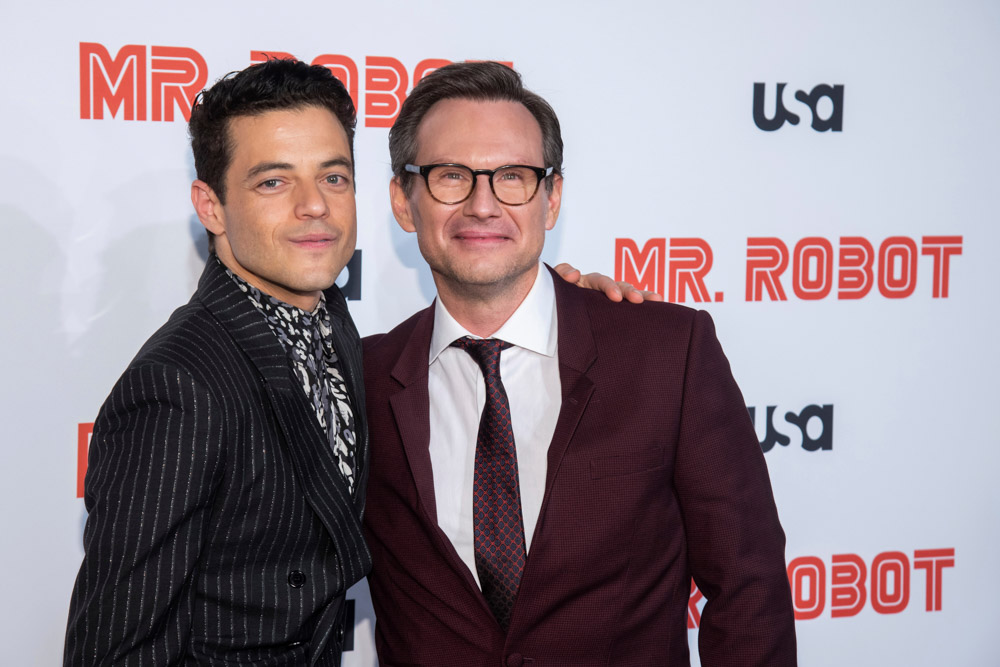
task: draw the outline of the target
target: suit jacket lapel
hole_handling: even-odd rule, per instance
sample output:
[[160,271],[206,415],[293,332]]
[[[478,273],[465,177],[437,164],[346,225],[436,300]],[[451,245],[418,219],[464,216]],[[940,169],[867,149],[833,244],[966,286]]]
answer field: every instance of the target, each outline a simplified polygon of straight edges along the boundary
[[459,556],[450,540],[437,524],[433,472],[429,451],[430,438],[428,376],[428,356],[434,320],[434,304],[418,314],[409,340],[400,353],[391,371],[391,376],[402,385],[402,389],[390,397],[389,401],[418,495],[419,500],[425,512],[425,518],[437,541],[437,547],[455,572],[464,580],[471,595],[477,600],[483,612],[492,618],[492,614],[470,570]]
[[586,373],[597,357],[589,316],[582,294],[578,288],[566,282],[551,269],[555,286],[559,343],[558,347],[562,400],[562,405],[547,457],[546,489],[541,510],[542,514],[563,457],[580,420],[594,391],[594,384]]
[[419,498],[432,525],[437,525],[432,466],[429,453],[430,433],[428,383],[428,353],[434,319],[434,305],[421,312],[408,342],[401,352],[391,372],[392,377],[404,387],[390,398],[390,403],[403,446],[418,493]]
[[327,306],[330,314],[335,348],[342,364],[355,418],[356,438],[356,462],[354,504],[358,517],[363,516],[364,503],[367,483],[367,471],[369,459],[369,449],[361,342],[360,338],[341,291],[335,286],[326,291]]
[[[371,559],[361,533],[360,518],[354,511],[353,502],[345,481],[339,471],[330,445],[302,391],[293,378],[286,353],[262,316],[214,258],[210,257],[195,294],[241,347],[262,377],[297,476],[306,498],[326,528],[336,547],[345,587],[363,578],[370,568]],[[359,356],[356,344],[353,350],[346,337],[337,352]],[[356,389],[358,374],[349,364],[348,376],[352,382],[351,388]],[[358,498],[364,499],[363,489],[359,489]],[[362,410],[357,421],[364,422]],[[342,325],[344,318],[336,317]]]

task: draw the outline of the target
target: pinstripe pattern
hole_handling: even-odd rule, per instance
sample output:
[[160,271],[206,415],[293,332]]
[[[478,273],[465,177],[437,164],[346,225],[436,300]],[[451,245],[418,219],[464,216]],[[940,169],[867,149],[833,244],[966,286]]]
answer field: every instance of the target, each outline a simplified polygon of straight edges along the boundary
[[[84,534],[85,557],[72,595],[64,661],[66,665],[242,664],[247,665],[339,664],[344,590],[367,573],[371,561],[360,530],[367,474],[367,430],[362,418],[358,424],[358,488],[352,498],[311,408],[291,374],[287,356],[263,318],[214,260],[209,260],[195,295],[145,344],[110,393],[95,423],[84,497],[89,514]],[[359,340],[342,296],[334,287],[326,294],[336,341],[356,415],[365,415]],[[305,575],[304,585],[292,587],[289,576],[294,570]]]

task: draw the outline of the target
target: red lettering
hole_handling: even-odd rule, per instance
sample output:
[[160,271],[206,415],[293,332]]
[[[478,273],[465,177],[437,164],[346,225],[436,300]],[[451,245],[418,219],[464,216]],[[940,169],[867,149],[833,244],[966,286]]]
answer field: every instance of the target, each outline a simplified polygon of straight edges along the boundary
[[329,68],[333,75],[343,83],[352,99],[357,110],[358,108],[358,92],[359,84],[358,69],[356,64],[351,58],[341,55],[324,54],[316,57],[312,62],[313,65],[319,65]]
[[871,598],[872,606],[878,613],[885,614],[899,613],[908,605],[909,597],[909,561],[903,552],[894,551],[880,553],[873,559],[871,567]]
[[416,85],[425,76],[436,69],[451,64],[451,61],[442,59],[425,59],[418,63],[413,74],[413,85]]
[[664,292],[664,269],[666,261],[666,238],[648,239],[640,253],[635,240],[624,238],[618,238],[615,242],[615,276],[616,280],[628,282],[637,288],[656,292],[662,296]]
[[79,46],[80,58],[80,119],[103,119],[105,103],[113,118],[124,105],[124,120],[146,120],[146,64],[145,47],[138,45],[127,45],[122,47],[113,60],[105,47],[98,43],[81,42]]
[[879,279],[878,284],[880,293],[887,298],[899,299],[909,297],[916,288],[917,256],[917,250],[915,242],[910,238],[902,236],[888,237],[880,246],[879,255]]
[[802,300],[816,300],[824,298],[828,295],[832,287],[833,265],[833,251],[832,246],[828,240],[820,237],[808,237],[799,241],[794,248],[793,258],[792,284],[794,293]]
[[712,301],[704,282],[704,277],[712,267],[713,257],[711,248],[704,240],[697,238],[677,238],[670,241],[670,280],[668,301],[680,304],[686,300],[686,293],[689,288],[695,302],[703,302]]
[[80,423],[78,426],[78,464],[77,487],[77,498],[83,498],[85,489],[85,479],[88,463],[89,447],[94,425],[93,423]]
[[368,56],[366,60],[365,126],[390,128],[394,122],[405,99],[408,82],[407,71],[396,58]]
[[191,48],[154,46],[151,49],[152,121],[173,121],[175,105],[179,107],[186,122],[190,118],[190,114],[195,98],[204,87],[207,79],[207,66],[201,55]]
[[795,620],[808,620],[818,617],[823,611],[825,604],[825,567],[822,561],[816,557],[807,556],[794,559],[789,563],[787,571],[791,587]]
[[831,577],[831,617],[847,617],[856,615],[863,607],[866,601],[867,593],[865,585],[867,569],[863,560],[855,554],[841,554],[832,556]]
[[701,614],[698,608],[697,603],[705,597],[697,587],[693,579],[691,580],[691,590],[689,596],[687,620],[687,625],[688,629],[694,629],[700,627],[701,618]]
[[942,575],[944,567],[955,567],[955,548],[947,549],[919,550],[914,552],[914,569],[926,569],[926,611],[940,611],[942,607]]
[[762,301],[765,289],[771,301],[783,301],[787,300],[786,296],[780,281],[780,276],[788,266],[788,254],[787,247],[780,239],[772,237],[747,238],[746,301]]
[[921,254],[933,256],[933,281],[932,298],[948,298],[950,267],[950,256],[962,254],[963,236],[923,236],[922,241],[922,246]]
[[838,290],[838,299],[859,299],[867,295],[874,283],[872,266],[874,259],[874,252],[871,243],[863,237],[841,237],[839,253]]

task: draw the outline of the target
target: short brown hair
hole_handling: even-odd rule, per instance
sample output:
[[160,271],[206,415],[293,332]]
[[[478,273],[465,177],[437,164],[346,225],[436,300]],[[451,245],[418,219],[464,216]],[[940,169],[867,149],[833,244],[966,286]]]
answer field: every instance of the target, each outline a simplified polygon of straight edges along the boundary
[[[412,175],[404,169],[405,164],[414,162],[418,149],[416,138],[420,123],[432,107],[438,102],[449,99],[466,99],[476,101],[509,101],[522,104],[535,118],[541,129],[544,167],[553,167],[553,174],[562,174],[563,146],[558,118],[550,105],[540,96],[524,88],[520,75],[509,67],[496,62],[462,62],[447,65],[430,73],[417,84],[405,101],[389,134],[389,146],[393,173],[407,194],[412,190]],[[546,189],[552,190],[552,176],[546,179]]]

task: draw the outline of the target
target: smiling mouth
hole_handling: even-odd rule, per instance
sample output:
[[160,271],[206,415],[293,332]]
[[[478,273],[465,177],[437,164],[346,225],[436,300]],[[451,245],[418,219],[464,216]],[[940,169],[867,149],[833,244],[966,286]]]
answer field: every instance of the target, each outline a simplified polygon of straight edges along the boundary
[[510,240],[508,236],[496,233],[480,232],[469,231],[455,234],[454,238],[459,241],[468,242],[481,243],[500,242]]
[[338,237],[325,234],[314,234],[292,239],[292,243],[300,247],[309,248],[324,248],[335,243]]

